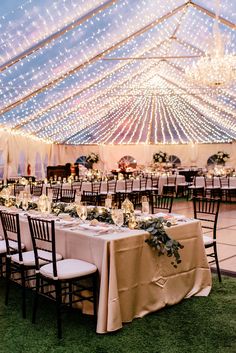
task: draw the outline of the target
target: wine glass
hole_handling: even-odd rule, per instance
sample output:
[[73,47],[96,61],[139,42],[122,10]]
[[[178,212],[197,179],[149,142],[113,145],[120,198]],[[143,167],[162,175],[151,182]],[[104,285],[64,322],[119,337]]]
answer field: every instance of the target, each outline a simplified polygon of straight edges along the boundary
[[85,221],[87,217],[87,206],[85,205],[81,205],[81,204],[77,206],[76,209],[77,213],[79,217],[82,221],[82,222],[86,222]]
[[19,208],[22,200],[20,196],[18,195],[16,195],[15,204],[17,208]]
[[28,208],[28,199],[24,198],[23,197],[22,204],[22,208],[25,212]]
[[116,220],[117,216],[116,209],[118,208],[113,207],[111,210],[111,217],[114,223],[115,224],[116,224]]
[[75,197],[75,202],[76,204],[80,204],[81,200],[81,193],[78,191],[77,190]]
[[113,209],[112,212],[112,219],[116,226],[117,225],[119,229],[120,231],[121,229],[122,224],[123,226],[124,221],[124,217],[123,210],[121,209]]

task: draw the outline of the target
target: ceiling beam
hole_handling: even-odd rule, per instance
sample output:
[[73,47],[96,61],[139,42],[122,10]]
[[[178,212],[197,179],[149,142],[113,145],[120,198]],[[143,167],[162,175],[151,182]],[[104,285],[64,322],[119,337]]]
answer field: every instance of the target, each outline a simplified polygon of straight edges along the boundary
[[15,102],[0,110],[0,115],[5,113],[13,109],[27,100],[37,95],[54,86],[73,74],[91,64],[101,59],[108,54],[113,50],[125,44],[134,38],[140,35],[153,28],[184,9],[189,3],[189,0],[187,2],[178,7],[157,19],[128,36],[101,52],[96,55],[90,59],[87,60],[73,69],[71,69],[62,75],[51,81],[39,88]]
[[160,60],[177,59],[195,58],[199,58],[201,56],[199,55],[192,55],[174,56],[170,56],[166,55],[168,56],[162,56],[144,57],[126,57],[108,58],[104,58],[101,60],[108,61],[118,61],[135,60],[156,60],[154,59]]
[[[205,13],[205,14],[214,19],[216,19],[216,14],[213,12],[198,4],[193,1],[190,0],[189,5],[190,5],[195,8],[201,12]],[[236,29],[236,25],[232,22],[220,16],[219,17],[218,21],[225,25],[229,27],[234,30]]]
[[66,33],[72,30],[73,30],[84,22],[86,21],[100,12],[111,6],[119,0],[108,0],[108,1],[87,13],[87,14],[67,25],[61,29],[44,39],[13,58],[1,65],[0,66],[0,72],[4,71],[5,70],[18,62],[23,59],[29,56],[33,53],[37,51],[56,39],[59,38]]

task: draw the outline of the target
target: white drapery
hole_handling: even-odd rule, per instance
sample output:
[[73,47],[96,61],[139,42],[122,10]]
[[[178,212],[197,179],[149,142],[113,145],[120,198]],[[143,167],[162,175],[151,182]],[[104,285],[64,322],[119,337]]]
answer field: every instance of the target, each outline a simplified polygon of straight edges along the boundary
[[[152,157],[155,152],[161,151],[166,152],[170,155],[175,155],[180,158],[182,166],[187,166],[196,165],[200,167],[206,166],[207,160],[210,156],[220,151],[224,151],[230,154],[230,159],[226,165],[236,168],[236,143],[228,144],[197,144],[175,145],[147,145],[143,144],[131,145],[83,145],[77,146],[48,144],[30,139],[23,136],[11,134],[5,131],[0,131],[0,151],[3,174],[3,178],[13,177],[18,175],[19,169],[25,176],[27,173],[27,166],[30,165],[31,169],[31,175],[35,175],[35,166],[40,176],[45,177],[46,164],[51,165],[63,165],[67,163],[75,163],[77,158],[84,155],[86,156],[92,152],[98,153],[100,160],[95,167],[105,170],[110,170],[117,167],[117,162],[124,156],[128,155],[134,157],[139,165],[146,165],[152,162]],[[41,160],[41,169],[39,164]]]

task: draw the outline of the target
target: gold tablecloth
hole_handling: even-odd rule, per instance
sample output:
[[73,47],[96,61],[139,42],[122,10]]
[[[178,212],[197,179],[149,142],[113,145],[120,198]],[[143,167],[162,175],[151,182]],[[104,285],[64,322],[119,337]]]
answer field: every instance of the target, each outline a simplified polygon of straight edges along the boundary
[[[171,263],[172,259],[166,256],[158,256],[145,241],[149,234],[141,230],[126,230],[120,233],[114,233],[103,235],[99,235],[79,228],[74,230],[61,227],[56,229],[57,252],[61,253],[64,258],[78,258],[96,264],[100,275],[100,289],[97,328],[97,333],[104,333],[120,329],[123,323],[131,321],[135,318],[142,317],[148,313],[158,310],[168,305],[172,305],[192,296],[207,296],[211,289],[212,280],[202,238],[201,226],[199,221],[191,221],[166,229],[169,235],[183,244],[185,249],[180,250],[182,262],[176,270]],[[32,247],[27,220],[21,217],[21,224],[22,240],[29,251]]]

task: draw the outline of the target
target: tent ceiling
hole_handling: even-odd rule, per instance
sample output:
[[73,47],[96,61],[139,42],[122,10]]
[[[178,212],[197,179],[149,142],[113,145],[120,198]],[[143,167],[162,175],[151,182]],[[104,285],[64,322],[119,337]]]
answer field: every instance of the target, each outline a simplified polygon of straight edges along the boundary
[[[57,143],[76,144],[94,144],[148,143],[229,142],[236,139],[236,88],[234,84],[227,88],[216,91],[194,85],[185,77],[185,69],[207,51],[214,21],[214,2],[210,0],[196,0],[192,1],[176,0],[114,0],[110,1],[88,0],[29,0],[25,2],[18,0],[1,0],[0,5],[0,94],[0,127],[21,134],[32,135],[42,139]],[[235,30],[236,4],[233,0],[223,0],[221,8],[221,30],[227,40],[226,52],[235,54],[236,40]]]

